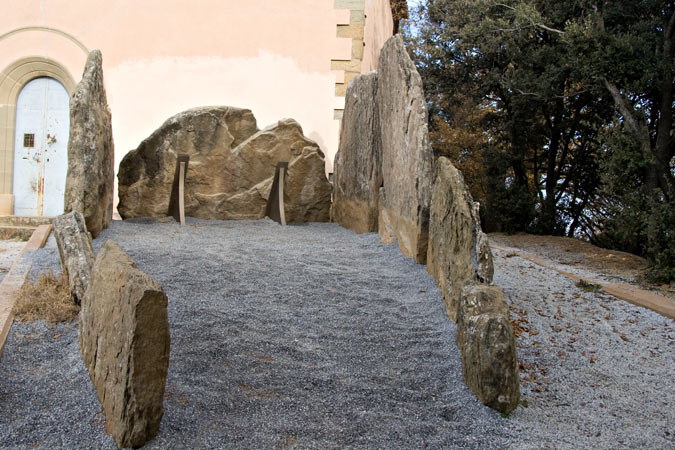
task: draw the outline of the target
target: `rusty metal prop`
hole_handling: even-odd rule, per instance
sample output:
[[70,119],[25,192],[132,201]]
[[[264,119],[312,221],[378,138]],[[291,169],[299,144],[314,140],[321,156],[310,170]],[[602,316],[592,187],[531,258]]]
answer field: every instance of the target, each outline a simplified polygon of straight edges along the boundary
[[284,227],[286,224],[284,202],[284,188],[285,174],[288,168],[288,162],[278,162],[275,172],[273,183],[267,202],[265,215],[271,219],[278,222]]
[[189,163],[189,155],[185,154],[178,154],[177,159],[176,168],[170,196],[168,215],[172,216],[177,222],[180,222],[181,226],[185,226],[184,197],[184,187],[187,176],[187,171]]

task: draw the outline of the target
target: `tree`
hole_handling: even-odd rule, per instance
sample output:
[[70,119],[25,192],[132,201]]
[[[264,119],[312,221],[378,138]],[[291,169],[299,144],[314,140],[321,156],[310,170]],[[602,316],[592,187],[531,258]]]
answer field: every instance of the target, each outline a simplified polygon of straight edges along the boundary
[[[478,196],[486,205],[487,229],[528,230],[551,234],[570,232],[568,218],[596,192],[599,177],[589,171],[589,162],[601,147],[597,137],[597,126],[610,113],[608,96],[584,88],[574,55],[556,27],[563,27],[577,11],[572,5],[577,2],[500,2],[484,0],[430,0],[416,11],[416,33],[409,34],[409,43],[425,83],[431,106],[432,139],[438,151],[444,152],[444,146],[438,144],[444,130],[460,127],[472,129],[481,146],[463,151],[470,160],[484,162],[482,174],[467,177],[485,180]],[[469,120],[458,116],[467,110],[473,110]],[[545,13],[547,26],[538,19]],[[482,170],[473,163],[473,170]]]
[[590,56],[586,67],[588,83],[603,86],[610,95],[616,107],[618,118],[609,125],[609,144],[604,160],[604,189],[600,208],[607,216],[597,225],[604,231],[591,238],[607,244],[626,248],[635,247],[635,238],[641,245],[635,250],[649,257],[655,268],[655,278],[668,279],[675,278],[675,237],[672,230],[675,223],[675,155],[673,111],[674,107],[673,86],[675,82],[675,1],[638,0],[627,2],[595,1],[587,13],[568,26],[568,40],[573,48]]
[[467,175],[474,196],[484,201],[487,230],[525,230],[540,233],[578,235],[616,248],[629,249],[647,256],[664,278],[673,277],[675,264],[675,237],[672,230],[675,217],[675,157],[673,139],[673,97],[675,37],[674,1],[656,0],[606,1],[602,0],[427,0],[413,13],[406,40],[425,82],[429,104],[432,142],[436,151],[457,158]]

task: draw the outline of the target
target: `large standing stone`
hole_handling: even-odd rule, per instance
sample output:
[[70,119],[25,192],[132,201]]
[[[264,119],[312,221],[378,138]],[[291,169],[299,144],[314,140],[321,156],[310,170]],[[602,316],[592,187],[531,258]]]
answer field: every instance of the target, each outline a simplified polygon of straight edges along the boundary
[[167,311],[167,298],[161,286],[137,268],[132,259],[113,241],[106,241],[100,249],[92,270],[90,285],[83,300],[80,316],[79,333],[80,350],[106,417],[106,432],[113,436],[119,448],[140,447],[156,435],[163,413],[163,398],[169,360],[170,340]]
[[89,285],[91,270],[95,260],[91,237],[87,230],[84,218],[77,210],[70,213],[58,216],[54,220],[54,232],[64,275],[67,276],[71,295],[75,303],[80,304]]
[[380,235],[384,242],[397,241],[403,254],[414,258],[418,263],[425,263],[427,255],[429,210],[431,199],[431,187],[433,179],[433,153],[429,142],[426,105],[421,78],[407,53],[400,35],[395,35],[385,43],[379,57],[377,99],[381,132],[383,187],[380,191],[378,227]]
[[358,233],[378,231],[378,205],[379,189],[382,183],[381,167],[382,163],[381,151],[381,135],[378,110],[376,101],[378,85],[377,72],[372,72],[357,77],[350,82],[347,90],[344,114],[342,121],[339,149],[335,158],[333,188],[333,207],[332,212],[334,220],[342,226],[353,230]]
[[493,274],[492,256],[486,235],[482,232],[477,208],[466,186],[461,172],[455,168],[448,158],[440,157],[436,162],[430,217],[427,269],[435,279],[442,293],[447,313],[452,320],[456,320],[458,307],[462,290],[466,284],[476,282],[491,283]]
[[111,116],[107,103],[103,80],[102,59],[100,50],[94,50],[89,54],[82,79],[77,86],[70,103],[70,133],[68,147],[68,168],[64,197],[65,211],[79,211],[84,215],[88,231],[95,237],[108,225],[112,217],[114,176],[114,148],[112,134]]
[[507,414],[517,407],[520,399],[519,378],[515,342],[506,304],[502,290],[496,286],[474,285],[465,289],[459,309],[457,328],[457,343],[461,353],[463,373],[466,384],[485,405]]
[[329,219],[331,186],[325,176],[324,156],[317,144],[305,137],[299,124],[293,120],[286,119],[262,130],[257,130],[256,121],[250,110],[228,107],[205,107],[188,110],[169,119],[136,149],[125,156],[120,165],[119,175],[119,212],[123,218],[150,216],[167,217],[172,183],[178,154],[189,154],[190,163],[185,186],[185,215],[205,219],[259,219],[263,217],[277,162],[289,161],[285,195],[288,222],[325,221]]

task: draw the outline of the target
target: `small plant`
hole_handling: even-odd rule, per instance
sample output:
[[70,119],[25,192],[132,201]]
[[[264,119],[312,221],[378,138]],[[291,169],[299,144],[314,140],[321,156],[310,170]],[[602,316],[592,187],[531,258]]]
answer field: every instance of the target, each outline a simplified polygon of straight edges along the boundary
[[40,274],[36,283],[28,278],[20,290],[14,308],[15,320],[31,322],[41,320],[51,323],[67,322],[72,321],[77,317],[80,307],[73,302],[66,277],[62,274],[59,278],[51,271]]
[[586,292],[598,292],[602,290],[602,286],[598,284],[590,283],[583,279],[580,279],[576,284],[577,287],[585,291]]

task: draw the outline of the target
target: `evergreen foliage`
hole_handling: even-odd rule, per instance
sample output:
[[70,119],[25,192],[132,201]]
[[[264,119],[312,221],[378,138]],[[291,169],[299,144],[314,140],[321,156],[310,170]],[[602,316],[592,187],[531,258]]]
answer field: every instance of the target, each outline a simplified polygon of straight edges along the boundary
[[489,231],[526,231],[544,234],[579,236],[602,245],[645,255],[653,265],[653,277],[664,280],[675,278],[675,148],[673,132],[673,102],[675,31],[675,1],[651,0],[610,1],[606,0],[425,0],[413,11],[406,32],[407,44],[423,78],[429,106],[432,144],[436,153],[450,156],[460,166],[475,198],[481,201],[485,229]]

